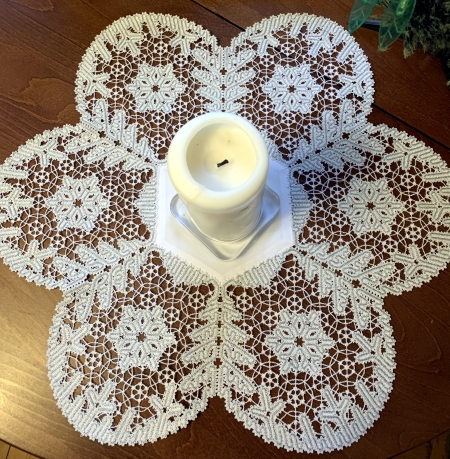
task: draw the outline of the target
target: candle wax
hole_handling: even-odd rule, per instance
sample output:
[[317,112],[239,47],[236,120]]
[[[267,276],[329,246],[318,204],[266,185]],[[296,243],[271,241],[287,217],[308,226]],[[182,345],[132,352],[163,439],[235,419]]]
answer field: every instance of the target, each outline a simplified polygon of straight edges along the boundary
[[167,159],[169,175],[172,182],[186,208],[193,223],[208,238],[223,241],[235,241],[247,236],[258,223],[261,213],[261,208],[268,168],[268,153],[263,137],[249,121],[237,115],[219,112],[205,114],[191,120],[176,133],[170,145]]
[[186,160],[189,171],[195,181],[213,191],[228,191],[238,187],[247,181],[253,173],[256,163],[256,153],[255,148],[249,136],[244,130],[237,126],[217,123],[208,126],[200,130],[192,139],[187,150]]

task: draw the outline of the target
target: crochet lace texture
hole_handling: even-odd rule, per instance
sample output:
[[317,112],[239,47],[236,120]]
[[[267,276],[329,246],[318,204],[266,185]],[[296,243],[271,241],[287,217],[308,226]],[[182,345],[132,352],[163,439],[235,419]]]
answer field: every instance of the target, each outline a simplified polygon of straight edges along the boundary
[[[374,126],[366,121],[373,95],[373,80],[367,59],[352,37],[331,20],[308,15],[283,15],[269,18],[245,30],[226,48],[220,47],[214,37],[194,23],[170,15],[140,14],[118,20],[96,37],[80,64],[76,84],[76,97],[82,123],[44,132],[20,147],[0,168],[0,254],[9,267],[27,280],[64,291],[64,299],[58,306],[50,334],[48,356],[49,378],[59,407],[78,432],[107,444],[140,444],[162,438],[184,426],[206,408],[209,397],[220,395],[230,411],[258,436],[288,450],[318,452],[340,449],[359,439],[379,416],[392,388],[396,356],[389,316],[383,308],[383,298],[423,284],[445,267],[450,258],[450,171],[438,155],[416,139],[386,126]],[[224,283],[155,245],[158,173],[174,133],[192,117],[215,110],[236,113],[250,120],[264,134],[271,158],[289,167],[294,246]]]

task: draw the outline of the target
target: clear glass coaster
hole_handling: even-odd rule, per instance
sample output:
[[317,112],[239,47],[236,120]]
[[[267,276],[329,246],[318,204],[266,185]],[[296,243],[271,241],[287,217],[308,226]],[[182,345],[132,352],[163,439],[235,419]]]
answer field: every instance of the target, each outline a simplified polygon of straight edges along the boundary
[[236,259],[246,249],[259,238],[263,231],[278,214],[280,207],[280,200],[278,195],[270,188],[266,185],[263,197],[261,214],[258,223],[248,235],[240,239],[233,241],[225,241],[215,240],[208,237],[201,232],[192,220],[184,204],[177,194],[171,199],[170,209],[173,216],[184,226],[218,258],[225,261],[230,261]]

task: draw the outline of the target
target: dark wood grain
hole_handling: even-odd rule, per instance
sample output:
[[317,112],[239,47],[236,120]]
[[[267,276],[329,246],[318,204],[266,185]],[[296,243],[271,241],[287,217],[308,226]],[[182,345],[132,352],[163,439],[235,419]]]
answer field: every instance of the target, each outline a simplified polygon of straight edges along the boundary
[[10,445],[2,441],[0,441],[0,459],[6,459],[10,449]]
[[[0,265],[0,438],[33,454],[46,458],[94,459],[151,458],[159,459],[224,458],[238,459],[307,458],[325,457],[358,459],[387,458],[428,440],[450,428],[450,270],[446,270],[426,286],[398,297],[387,297],[385,304],[392,317],[397,346],[397,375],[391,397],[373,428],[354,445],[341,451],[319,456],[288,453],[264,442],[247,430],[227,412],[220,398],[212,399],[207,410],[186,428],[166,439],[139,447],[108,447],[81,437],[61,414],[52,395],[45,366],[48,332],[56,304],[62,294],[29,283],[9,271],[4,265]],[[251,2],[201,0],[202,6],[198,2],[157,0],[150,3],[143,0],[119,1],[0,0],[0,161],[4,159],[21,144],[43,130],[78,121],[74,98],[74,80],[79,61],[93,38],[112,21],[124,15],[145,11],[171,13],[193,20],[207,28],[226,44],[245,27],[265,16],[292,11],[304,11],[325,15],[344,25],[351,0],[334,1],[330,0]],[[399,72],[407,68],[399,49],[395,48],[383,57],[374,51],[376,38],[372,32],[362,31],[358,39],[371,60],[376,80],[376,105],[369,119],[375,123],[384,123],[415,135],[437,151],[450,163],[450,152],[443,145],[450,145],[448,97],[437,61],[427,55],[420,55],[408,63],[411,67],[403,89],[398,80],[386,77],[394,69]]]
[[[448,459],[450,456],[450,431],[447,431],[418,446],[391,458],[392,459]],[[16,448],[1,440],[0,441],[0,459],[42,459],[37,456],[32,455]]]
[[7,459],[39,459],[39,458],[15,447],[11,446],[11,447],[8,454]]

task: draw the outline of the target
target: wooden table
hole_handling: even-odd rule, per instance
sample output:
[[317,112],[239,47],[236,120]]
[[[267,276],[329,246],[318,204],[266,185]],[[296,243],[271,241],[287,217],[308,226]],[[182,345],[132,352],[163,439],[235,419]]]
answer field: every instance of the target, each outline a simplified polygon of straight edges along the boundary
[[[202,0],[190,1],[146,0],[0,0],[0,156],[1,162],[21,144],[38,133],[66,123],[78,123],[79,116],[75,109],[74,84],[77,67],[87,47],[99,32],[121,16],[146,11],[176,14],[201,24],[217,36],[223,46],[244,28],[269,15],[290,12],[305,12],[328,16],[344,26],[353,0],[272,0],[268,1]],[[228,413],[220,399],[212,398],[208,409],[186,428],[164,440],[141,447],[107,447],[81,437],[68,423],[57,407],[47,378],[46,355],[48,332],[55,306],[62,296],[59,291],[50,291],[27,282],[0,265],[0,438],[44,458],[197,458],[265,459],[315,456],[288,453],[265,443],[247,430]],[[321,457],[348,458],[386,458],[411,448],[450,428],[450,269],[446,269],[428,284],[398,297],[388,296],[384,303],[391,315],[397,346],[397,365],[394,389],[380,418],[366,436],[350,447]],[[376,85],[375,103],[369,120],[374,123],[385,123],[414,135],[436,150],[450,165],[450,95],[438,60],[420,51],[405,61],[402,54],[402,43],[398,42],[386,53],[377,53],[377,33],[361,29],[354,35],[372,62]]]

